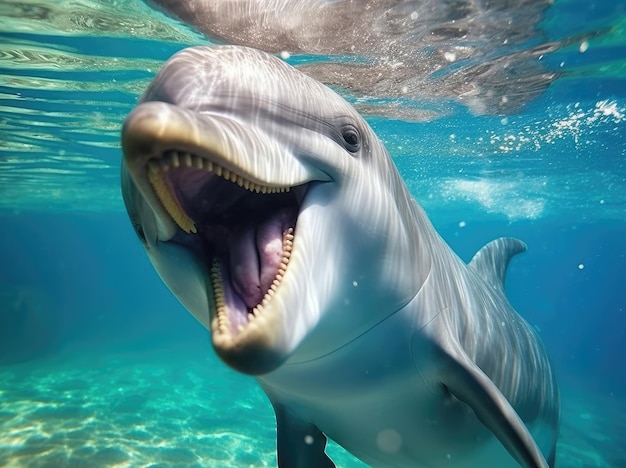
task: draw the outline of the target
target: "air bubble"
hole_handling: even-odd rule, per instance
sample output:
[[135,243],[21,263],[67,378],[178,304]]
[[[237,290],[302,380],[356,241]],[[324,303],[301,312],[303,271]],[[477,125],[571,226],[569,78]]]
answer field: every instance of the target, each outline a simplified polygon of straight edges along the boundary
[[397,453],[400,449],[402,445],[402,439],[399,433],[392,429],[384,429],[377,434],[376,440],[377,446],[382,452],[389,453]]
[[455,62],[456,60],[456,54],[452,52],[448,52],[444,53],[444,58],[449,62]]
[[587,51],[589,47],[589,42],[586,40],[585,40],[580,44],[579,49],[580,53],[583,53]]

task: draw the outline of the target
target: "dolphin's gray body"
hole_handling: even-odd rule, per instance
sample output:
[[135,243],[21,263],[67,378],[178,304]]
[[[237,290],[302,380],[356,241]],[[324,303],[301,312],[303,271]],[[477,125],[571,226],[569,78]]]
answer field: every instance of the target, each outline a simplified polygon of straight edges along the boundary
[[122,186],[128,213],[154,265],[168,287],[211,333],[215,351],[236,370],[255,375],[275,409],[278,427],[278,459],[280,468],[334,466],[324,452],[327,435],[371,466],[380,467],[460,467],[553,466],[559,419],[559,392],[549,361],[537,335],[507,302],[502,284],[509,259],[526,248],[520,241],[503,238],[486,245],[467,266],[446,245],[407,190],[387,152],[365,121],[337,94],[274,57],[254,49],[228,46],[191,48],[174,56],[162,69],[124,124]]

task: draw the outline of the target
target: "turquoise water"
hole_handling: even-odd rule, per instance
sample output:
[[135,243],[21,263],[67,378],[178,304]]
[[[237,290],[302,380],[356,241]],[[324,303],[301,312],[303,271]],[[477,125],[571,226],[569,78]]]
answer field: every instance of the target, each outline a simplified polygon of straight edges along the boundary
[[[206,43],[205,38],[138,1],[96,2],[82,0],[70,2],[0,1],[0,466],[21,467],[106,466],[187,466],[246,467],[275,466],[275,427],[271,407],[253,380],[230,371],[214,356],[207,333],[179,306],[152,269],[127,220],[119,194],[120,124],[163,61],[186,45]],[[539,331],[555,364],[563,395],[562,427],[557,459],[559,467],[626,467],[626,293],[626,2],[569,0],[550,5],[541,24],[543,44],[557,44],[538,59],[555,77],[545,92],[511,114],[477,115],[457,100],[429,103],[429,114],[402,120],[384,113],[389,100],[349,98],[368,112],[368,119],[393,156],[414,197],[423,205],[440,233],[465,260],[490,239],[504,235],[522,238],[530,249],[512,264],[506,287],[514,307]],[[364,466],[333,444],[329,449],[338,467]],[[308,63],[312,58],[292,56],[291,63]]]

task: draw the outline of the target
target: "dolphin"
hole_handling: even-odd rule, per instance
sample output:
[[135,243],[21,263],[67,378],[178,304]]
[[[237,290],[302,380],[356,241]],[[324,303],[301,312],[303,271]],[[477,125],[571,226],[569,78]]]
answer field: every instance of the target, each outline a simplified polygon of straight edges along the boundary
[[327,436],[372,467],[554,467],[560,408],[557,382],[545,350],[534,330],[515,312],[504,294],[504,275],[511,257],[527,248],[517,239],[502,238],[485,245],[467,265],[448,247],[408,191],[387,151],[363,118],[336,92],[268,53],[238,45],[187,48],[171,58],[153,80],[122,126],[122,193],[129,217],[158,274],[181,303],[210,331],[216,354],[233,369],[254,376],[269,398],[276,414],[278,467],[335,467],[325,451]]

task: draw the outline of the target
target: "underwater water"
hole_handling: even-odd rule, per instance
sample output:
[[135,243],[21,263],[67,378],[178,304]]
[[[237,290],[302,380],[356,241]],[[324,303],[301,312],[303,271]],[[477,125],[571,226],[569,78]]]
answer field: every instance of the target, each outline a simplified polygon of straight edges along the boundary
[[[275,420],[270,404],[252,379],[229,370],[213,353],[208,333],[183,309],[158,278],[128,222],[119,191],[120,160],[119,135],[122,122],[165,59],[186,46],[207,43],[205,38],[138,1],[0,1],[0,467],[118,466],[275,467]],[[554,363],[562,393],[562,423],[557,455],[559,468],[626,466],[626,1],[554,0],[540,25],[545,44],[560,44],[537,58],[555,78],[546,90],[517,111],[504,115],[476,114],[460,102],[447,102],[446,111],[419,121],[372,114],[367,119],[387,147],[411,191],[449,245],[467,262],[483,244],[499,236],[514,236],[526,241],[530,250],[512,262],[507,279],[507,294],[518,312],[537,329]],[[332,442],[328,450],[339,468],[365,466]],[[293,56],[294,64],[308,60]]]

